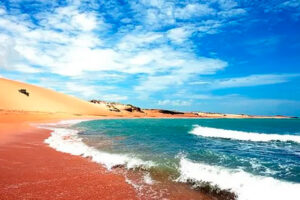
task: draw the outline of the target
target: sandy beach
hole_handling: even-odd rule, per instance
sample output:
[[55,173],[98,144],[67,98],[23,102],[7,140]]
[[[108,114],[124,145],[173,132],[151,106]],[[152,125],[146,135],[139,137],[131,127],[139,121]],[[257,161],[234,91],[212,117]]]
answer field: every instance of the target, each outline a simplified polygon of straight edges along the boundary
[[[135,189],[125,181],[125,177],[108,171],[100,165],[92,162],[88,159],[59,152],[56,151],[43,142],[50,136],[51,130],[36,128],[37,124],[42,123],[57,122],[61,120],[80,119],[91,119],[107,117],[111,118],[118,117],[138,117],[141,113],[114,113],[104,108],[82,100],[50,90],[19,82],[0,78],[0,153],[0,199],[6,200],[25,199],[138,199]],[[29,92],[29,96],[24,95],[17,90],[24,89]]]
[[47,122],[59,119],[63,116],[50,116],[38,114],[27,113],[20,118],[19,114],[13,113],[5,113],[1,112],[0,133],[0,181],[0,199],[6,200],[25,199],[136,199],[136,193],[133,187],[126,183],[123,176],[110,173],[98,164],[91,162],[87,159],[80,157],[58,152],[50,148],[43,142],[50,134],[49,130],[38,129],[28,123],[31,122]]
[[[0,158],[0,199],[4,200],[9,199],[13,200],[20,199],[130,199],[136,199],[136,193],[133,187],[126,183],[123,176],[107,172],[103,167],[84,158],[63,153],[58,152],[46,145],[43,141],[50,136],[50,130],[40,129],[36,128],[32,123],[39,123],[56,122],[63,119],[90,118],[106,116],[109,112],[82,100],[46,89],[5,79],[0,79]],[[29,97],[17,91],[22,88],[26,88],[30,93]]]

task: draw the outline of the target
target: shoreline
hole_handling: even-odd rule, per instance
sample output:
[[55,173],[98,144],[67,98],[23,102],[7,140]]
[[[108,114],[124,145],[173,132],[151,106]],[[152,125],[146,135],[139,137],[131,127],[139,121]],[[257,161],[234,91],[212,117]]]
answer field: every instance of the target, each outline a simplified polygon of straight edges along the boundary
[[[120,187],[125,188],[120,191],[113,194],[108,193],[103,193],[102,199],[123,199],[129,195],[128,199],[140,199],[133,184],[130,183],[123,174],[117,173],[107,170],[103,164],[92,162],[91,158],[60,152],[46,144],[45,140],[51,136],[52,131],[43,126],[39,127],[39,125],[50,124],[55,125],[62,123],[73,121],[79,124],[81,121],[94,120],[125,119],[137,119],[142,117],[127,117],[103,116],[99,117],[91,116],[61,115],[37,114],[23,112],[22,115],[13,113],[3,115],[0,111],[0,152],[0,180],[7,180],[0,182],[0,199],[16,199],[21,196],[24,199],[29,199],[29,195],[38,198],[49,199],[45,194],[52,192],[56,199],[74,199],[68,196],[69,193],[76,197],[86,199],[82,196],[82,186],[77,183],[73,182],[73,176],[83,178],[88,186],[89,195],[91,195],[89,199],[98,199],[98,194],[95,190],[102,191],[99,187],[103,189],[113,191]],[[195,196],[203,195],[203,199],[212,199],[211,195],[196,191],[190,195]],[[185,183],[178,186],[181,188],[189,193],[190,188]],[[59,186],[60,179],[64,179],[64,182],[68,182],[68,187],[63,190],[59,187],[65,188],[64,184]],[[37,192],[34,188],[36,184],[42,182],[43,188]],[[184,194],[178,193],[170,195],[171,199],[179,199],[178,196]],[[170,118],[145,117],[144,119],[170,119]],[[60,198],[59,193],[68,193]],[[40,173],[37,177],[36,171],[32,169],[36,169]],[[177,186],[169,186],[174,190]],[[179,119],[177,116],[171,119]],[[185,119],[192,119],[189,116]],[[189,200],[195,198],[185,198]],[[15,173],[17,168],[18,173]],[[50,165],[47,163],[51,161]],[[47,186],[43,185],[45,182]],[[199,119],[198,117],[193,119]],[[74,168],[74,162],[76,167]]]
[[[153,199],[138,195],[138,190],[141,188],[136,188],[134,184],[122,173],[117,173],[126,169],[115,168],[111,171],[107,169],[104,165],[92,161],[90,157],[83,157],[80,155],[73,155],[69,153],[65,153],[57,150],[45,143],[53,131],[40,125],[50,124],[53,125],[61,122],[76,121],[118,119],[114,117],[75,116],[71,115],[62,117],[53,115],[49,116],[23,116],[25,119],[16,117],[15,115],[6,115],[6,121],[0,111],[0,179],[6,181],[0,181],[0,199],[6,200],[27,199],[83,199],[114,199],[118,200],[129,199]],[[191,191],[190,185],[178,183],[180,190],[166,195],[167,199],[196,199],[201,197],[204,200],[212,200],[211,196],[198,191]],[[129,171],[128,175],[136,178],[138,176],[134,171]],[[179,187],[172,184],[168,187],[175,190]],[[162,189],[157,186],[157,190]],[[183,190],[188,192],[181,193]],[[133,119],[132,117],[127,119]]]
[[0,144],[0,199],[6,200],[25,199],[106,199],[137,199],[136,192],[132,186],[128,184],[123,176],[108,172],[104,167],[85,158],[79,156],[75,156],[65,153],[59,152],[51,148],[43,142],[51,135],[51,130],[42,129],[32,126],[29,124],[44,122],[53,122],[65,119],[58,116],[53,118],[53,116],[48,118],[45,115],[43,120],[34,120],[29,117],[25,120],[16,119],[15,116],[7,116],[6,120],[2,115],[0,122],[1,143]]
[[[131,157],[130,155],[109,153],[104,151],[100,151],[84,143],[78,135],[79,131],[71,126],[84,121],[90,121],[95,119],[85,120],[83,119],[73,123],[73,120],[65,120],[61,121],[56,124],[51,123],[48,127],[49,123],[41,124],[40,128],[51,130],[51,136],[44,140],[45,143],[58,152],[66,153],[72,155],[81,157],[97,164],[103,167],[105,167],[108,173],[118,174],[124,177],[126,182],[134,188],[139,199],[148,199],[146,200],[155,199],[193,199],[212,200],[216,198],[210,193],[192,189],[190,183],[171,180],[163,180],[158,181],[151,178],[150,173],[151,169],[156,165],[150,161],[145,161],[135,157]],[[103,120],[118,119],[120,118],[103,118],[95,120]],[[135,118],[125,118],[128,119],[137,119]]]

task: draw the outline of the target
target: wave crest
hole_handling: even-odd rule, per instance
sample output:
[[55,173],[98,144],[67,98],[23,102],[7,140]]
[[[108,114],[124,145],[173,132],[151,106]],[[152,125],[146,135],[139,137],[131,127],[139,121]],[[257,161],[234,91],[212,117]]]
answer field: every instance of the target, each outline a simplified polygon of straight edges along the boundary
[[220,138],[237,140],[252,141],[260,142],[277,141],[282,141],[284,142],[291,141],[295,142],[300,143],[300,136],[294,135],[289,135],[269,134],[262,133],[248,132],[239,131],[220,129],[216,128],[204,127],[198,125],[194,125],[196,126],[189,132],[192,134],[205,137]]

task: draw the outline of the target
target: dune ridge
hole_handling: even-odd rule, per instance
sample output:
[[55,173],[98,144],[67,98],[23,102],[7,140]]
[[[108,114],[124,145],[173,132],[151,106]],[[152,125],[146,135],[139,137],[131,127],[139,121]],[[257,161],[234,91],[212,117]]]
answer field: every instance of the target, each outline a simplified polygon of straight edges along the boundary
[[[108,110],[95,105],[91,103],[77,98],[72,96],[61,93],[51,90],[29,84],[16,81],[10,80],[4,78],[0,78],[0,110],[10,110],[27,111],[38,112],[61,113],[77,114],[90,115],[113,115],[113,113]],[[29,94],[28,96],[25,94],[20,92],[21,89],[25,89]]]

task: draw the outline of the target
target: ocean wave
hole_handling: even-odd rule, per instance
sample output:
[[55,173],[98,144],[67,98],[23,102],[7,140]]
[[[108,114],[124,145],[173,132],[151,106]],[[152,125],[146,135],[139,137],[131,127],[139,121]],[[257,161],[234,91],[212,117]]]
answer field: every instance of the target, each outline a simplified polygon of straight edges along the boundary
[[[82,142],[82,139],[78,135],[78,131],[73,129],[65,128],[55,128],[51,126],[47,129],[52,129],[51,136],[44,141],[47,144],[58,151],[80,156],[87,157],[91,158],[91,160],[97,163],[104,165],[109,170],[116,166],[123,166],[128,169],[138,168],[136,167],[148,169],[155,165],[155,163],[148,161],[144,161],[140,159],[130,155],[109,153],[101,151],[93,147],[91,147]],[[44,125],[43,128],[47,128]]]
[[300,136],[296,135],[289,135],[269,134],[262,133],[248,132],[239,131],[220,129],[216,128],[204,127],[198,125],[194,125],[196,126],[189,132],[192,134],[205,137],[220,138],[236,140],[253,141],[260,142],[277,141],[281,141],[285,142],[290,141],[300,143]]
[[237,195],[239,200],[252,200],[265,199],[280,200],[285,199],[294,200],[299,199],[300,184],[288,182],[281,181],[270,177],[258,176],[250,174],[241,170],[234,170],[222,167],[217,166],[213,166],[201,163],[196,163],[183,157],[180,160],[180,167],[179,165],[180,176],[176,181],[183,182],[187,182],[191,180],[201,183],[205,182],[224,190],[229,190],[233,192]]

